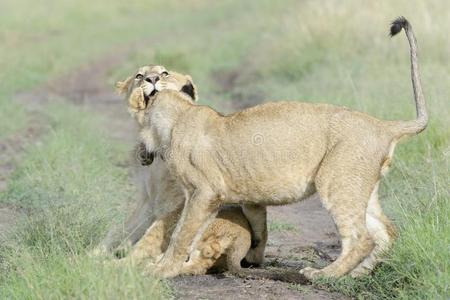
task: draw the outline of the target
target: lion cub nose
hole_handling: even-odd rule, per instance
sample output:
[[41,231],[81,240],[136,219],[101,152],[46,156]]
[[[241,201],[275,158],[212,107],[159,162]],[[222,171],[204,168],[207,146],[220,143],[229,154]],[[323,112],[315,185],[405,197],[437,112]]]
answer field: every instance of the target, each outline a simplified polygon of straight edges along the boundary
[[150,77],[146,77],[145,81],[149,82],[153,84],[157,84],[155,83],[157,82],[161,79],[160,78],[159,76],[148,76]]

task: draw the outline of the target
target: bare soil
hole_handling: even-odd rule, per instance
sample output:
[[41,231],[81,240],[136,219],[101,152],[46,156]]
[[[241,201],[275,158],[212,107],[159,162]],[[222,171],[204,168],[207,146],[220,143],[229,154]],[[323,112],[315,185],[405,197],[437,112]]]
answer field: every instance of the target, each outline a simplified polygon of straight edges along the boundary
[[[275,225],[279,223],[288,224],[288,229],[274,230],[269,233],[269,240],[266,252],[266,261],[263,268],[277,267],[298,270],[307,265],[320,266],[326,265],[336,258],[340,250],[339,240],[334,224],[325,209],[323,209],[316,195],[298,204],[269,208],[269,222]],[[127,58],[127,52],[121,52],[98,60],[29,92],[22,93],[18,96],[29,105],[39,107],[48,99],[56,97],[63,98],[93,110],[106,117],[105,127],[113,138],[130,143],[130,150],[135,140],[135,132],[133,122],[127,113],[122,99],[115,94],[113,86],[107,83],[108,74],[116,65]],[[203,276],[183,276],[170,280],[176,298],[185,299],[346,299],[342,295],[321,290],[311,285],[296,285],[268,280],[245,279],[222,275],[205,275]],[[0,233],[11,229],[19,213],[15,208],[0,207]],[[238,82],[236,72],[221,74],[213,74],[222,84],[219,89],[232,93]],[[0,172],[0,190],[4,178],[9,175],[14,168],[14,164],[9,164],[10,157],[1,157]],[[20,152],[21,146],[17,151],[15,142],[6,141],[6,145],[0,144],[1,149],[12,147],[14,153]],[[256,96],[245,102],[245,106],[256,104],[261,100]],[[242,108],[242,100],[239,105],[233,108]]]

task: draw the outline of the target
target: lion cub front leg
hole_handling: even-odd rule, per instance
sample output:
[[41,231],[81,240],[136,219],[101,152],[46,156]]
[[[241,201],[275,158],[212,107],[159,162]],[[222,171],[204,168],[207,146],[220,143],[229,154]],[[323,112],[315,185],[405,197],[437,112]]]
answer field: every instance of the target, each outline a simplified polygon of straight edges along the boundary
[[160,262],[156,266],[154,270],[155,274],[162,277],[167,278],[176,276],[180,274],[182,269],[183,264],[187,259],[190,245],[192,244],[194,237],[198,234],[202,234],[202,230],[206,229],[209,220],[213,220],[217,213],[219,206],[215,198],[217,198],[211,190],[204,191],[200,190],[196,190],[185,204],[182,215],[172,236],[169,246]]

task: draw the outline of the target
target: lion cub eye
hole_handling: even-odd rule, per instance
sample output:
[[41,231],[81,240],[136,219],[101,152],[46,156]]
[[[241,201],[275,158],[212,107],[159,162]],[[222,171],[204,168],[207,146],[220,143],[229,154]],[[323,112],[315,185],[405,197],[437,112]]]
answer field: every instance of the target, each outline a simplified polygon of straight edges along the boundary
[[140,80],[141,79],[143,78],[143,75],[141,74],[137,74],[135,78]]
[[164,71],[160,74],[165,77],[169,76],[169,73],[166,71]]

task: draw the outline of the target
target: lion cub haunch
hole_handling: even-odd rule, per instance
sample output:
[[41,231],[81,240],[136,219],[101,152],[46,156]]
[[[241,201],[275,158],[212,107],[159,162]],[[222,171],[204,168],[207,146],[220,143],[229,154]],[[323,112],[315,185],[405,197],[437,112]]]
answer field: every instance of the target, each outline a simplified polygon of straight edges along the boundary
[[234,206],[232,207],[225,207],[221,209],[215,219],[207,228],[199,240],[194,246],[194,250],[190,252],[188,261],[184,263],[181,274],[205,274],[213,268],[216,271],[223,271],[227,270],[233,273],[239,273],[241,260],[245,257],[251,245],[251,230],[249,224],[242,211],[241,207]]
[[[241,262],[246,256],[251,247],[252,237],[251,227],[245,215],[241,206],[225,206],[220,209],[217,215],[204,231],[201,235],[197,236],[196,240],[191,247],[188,260],[184,262],[178,274],[200,275],[227,271],[239,277],[263,279],[305,284],[307,280],[303,275],[294,270],[285,270],[277,268],[265,269],[245,269],[241,268]],[[145,258],[153,260],[158,260],[163,252],[167,250],[168,243],[173,232],[176,223],[180,218],[181,211],[176,211],[167,216],[168,223],[162,226],[167,226],[167,231],[163,234],[155,228],[150,227],[148,231],[135,247],[127,259],[133,263],[138,263],[143,262]],[[160,244],[160,251],[157,253],[149,253],[150,248],[155,248],[155,244]],[[147,266],[151,267],[155,265],[151,263]]]

